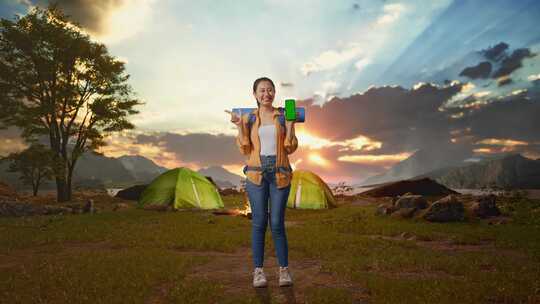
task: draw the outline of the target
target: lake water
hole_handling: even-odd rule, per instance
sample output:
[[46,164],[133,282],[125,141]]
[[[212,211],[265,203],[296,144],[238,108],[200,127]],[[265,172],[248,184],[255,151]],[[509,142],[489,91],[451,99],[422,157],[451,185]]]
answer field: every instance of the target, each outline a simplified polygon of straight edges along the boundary
[[114,196],[121,190],[123,190],[123,188],[107,188],[107,190],[106,188],[108,195],[113,196]]

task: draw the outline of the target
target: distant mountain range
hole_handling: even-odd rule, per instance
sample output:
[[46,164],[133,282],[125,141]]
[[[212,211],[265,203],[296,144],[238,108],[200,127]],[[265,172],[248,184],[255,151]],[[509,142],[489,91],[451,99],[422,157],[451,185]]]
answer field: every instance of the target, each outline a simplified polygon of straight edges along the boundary
[[[362,184],[364,186],[375,186],[391,182],[402,180],[414,180],[428,177],[447,187],[454,189],[470,189],[491,188],[496,187],[506,189],[540,189],[540,159],[535,160],[527,158],[519,154],[509,154],[495,155],[491,157],[474,161],[469,158],[460,160],[458,156],[455,160],[447,159],[447,165],[442,161],[436,162],[440,167],[427,171],[428,168],[436,167],[434,163],[429,163],[422,164],[421,160],[428,162],[424,153],[418,153],[399,163],[383,174],[366,179]],[[413,173],[424,171],[424,172],[414,175]]]
[[463,161],[469,159],[472,155],[470,149],[458,146],[444,147],[441,146],[430,149],[417,150],[413,155],[391,167],[389,170],[384,173],[370,177],[359,183],[363,185],[379,184],[394,181],[403,180],[441,168],[467,164]]
[[[156,164],[151,160],[145,157],[136,155],[127,155],[116,158],[92,153],[85,153],[77,162],[73,178],[73,187],[98,188],[122,188],[138,184],[148,184],[155,178],[169,169]],[[206,176],[210,176],[220,188],[232,188],[240,185],[242,177],[238,175],[234,174],[219,166],[212,166],[198,170],[198,172]],[[9,184],[17,190],[26,190],[31,187],[22,184],[18,178],[20,174],[7,172],[9,164],[5,162],[0,162],[0,180]],[[40,186],[40,190],[48,190],[55,189],[55,181],[49,181],[44,183]]]
[[457,189],[475,189],[487,187],[491,188],[496,187],[506,189],[540,189],[540,159],[535,160],[527,158],[519,154],[512,154],[501,158],[485,160],[464,166],[439,169],[413,178],[429,177],[450,188]]
[[240,185],[241,181],[244,177],[232,173],[220,166],[209,166],[211,167],[204,168],[197,171],[203,175],[212,177],[212,178],[220,188],[232,188]]

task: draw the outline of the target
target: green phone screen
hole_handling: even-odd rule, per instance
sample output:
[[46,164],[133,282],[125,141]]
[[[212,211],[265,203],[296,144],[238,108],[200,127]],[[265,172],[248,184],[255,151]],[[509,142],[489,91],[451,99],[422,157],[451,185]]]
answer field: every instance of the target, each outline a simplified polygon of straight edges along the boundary
[[285,116],[286,120],[292,121],[296,120],[296,112],[295,99],[289,99],[285,100]]

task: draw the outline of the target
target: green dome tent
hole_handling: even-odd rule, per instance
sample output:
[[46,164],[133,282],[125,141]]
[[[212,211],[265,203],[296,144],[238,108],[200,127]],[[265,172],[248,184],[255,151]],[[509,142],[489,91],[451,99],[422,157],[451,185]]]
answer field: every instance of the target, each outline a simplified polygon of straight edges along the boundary
[[181,168],[172,169],[163,173],[152,181],[145,189],[141,195],[138,202],[140,207],[147,205],[172,205],[175,209],[188,208],[214,209],[224,207],[223,202],[216,187],[204,176],[188,168],[180,167]]
[[318,209],[331,208],[336,206],[335,200],[331,191],[327,184],[317,175],[311,171],[303,170],[293,170],[293,177],[291,183],[291,188],[286,206],[290,208],[309,209]]

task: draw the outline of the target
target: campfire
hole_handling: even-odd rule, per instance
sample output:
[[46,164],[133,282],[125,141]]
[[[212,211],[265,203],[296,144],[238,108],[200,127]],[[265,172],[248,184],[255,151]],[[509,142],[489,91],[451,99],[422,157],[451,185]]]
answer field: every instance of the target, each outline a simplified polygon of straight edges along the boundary
[[226,209],[224,210],[214,211],[213,214],[218,215],[226,215],[239,216],[243,216],[248,218],[251,219],[251,210],[249,205],[244,205],[244,207],[242,208]]
[[227,209],[225,210],[214,211],[213,214],[218,215],[224,215],[241,216],[248,217],[246,218],[251,219],[251,210],[250,205],[247,199],[246,195],[245,194],[244,200],[244,204],[242,208]]

